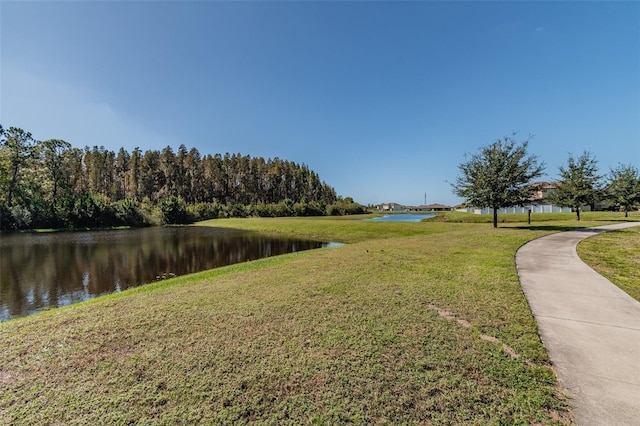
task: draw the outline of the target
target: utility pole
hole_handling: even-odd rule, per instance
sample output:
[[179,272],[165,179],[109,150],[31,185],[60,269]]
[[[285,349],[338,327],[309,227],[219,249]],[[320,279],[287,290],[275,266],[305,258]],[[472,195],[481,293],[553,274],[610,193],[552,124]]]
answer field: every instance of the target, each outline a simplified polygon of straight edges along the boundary
[[424,198],[424,205],[426,205],[427,195],[425,191]]

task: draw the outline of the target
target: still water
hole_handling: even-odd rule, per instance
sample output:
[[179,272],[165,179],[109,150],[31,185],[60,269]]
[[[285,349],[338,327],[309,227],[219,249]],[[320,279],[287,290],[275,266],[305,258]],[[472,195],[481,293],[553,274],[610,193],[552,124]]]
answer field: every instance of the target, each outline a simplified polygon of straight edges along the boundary
[[363,219],[364,221],[385,222],[418,222],[436,216],[433,214],[391,214],[387,215],[368,219]]
[[159,280],[241,262],[304,250],[325,247],[330,244],[315,241],[273,238],[257,234],[212,227],[154,227],[141,229],[85,232],[65,232],[45,234],[6,234],[0,236],[0,321],[31,314],[45,309],[63,306]]

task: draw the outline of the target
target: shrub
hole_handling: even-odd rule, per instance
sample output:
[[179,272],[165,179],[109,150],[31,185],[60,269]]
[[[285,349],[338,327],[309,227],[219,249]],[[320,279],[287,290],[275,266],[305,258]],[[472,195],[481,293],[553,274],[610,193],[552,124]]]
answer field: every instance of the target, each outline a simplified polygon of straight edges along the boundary
[[128,199],[121,200],[113,204],[112,208],[116,217],[118,224],[122,225],[137,226],[143,226],[145,223],[145,219],[141,211],[139,203],[131,199],[127,198]]
[[159,206],[162,213],[162,222],[165,224],[182,224],[187,223],[187,216],[186,207],[184,201],[180,198],[172,195],[161,200]]
[[5,202],[0,201],[0,229],[5,230],[11,229],[15,229],[14,218],[11,209],[7,206]]
[[187,206],[187,216],[190,221],[199,221],[218,218],[222,207],[215,199],[213,202],[207,203],[199,203],[192,205]]

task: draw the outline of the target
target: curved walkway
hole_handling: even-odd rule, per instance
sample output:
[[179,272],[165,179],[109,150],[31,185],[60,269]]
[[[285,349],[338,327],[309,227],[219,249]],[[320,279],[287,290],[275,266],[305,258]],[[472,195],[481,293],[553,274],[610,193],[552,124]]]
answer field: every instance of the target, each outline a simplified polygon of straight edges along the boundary
[[560,381],[568,392],[578,425],[640,425],[640,303],[628,295],[582,262],[577,255],[576,246],[581,240],[602,232],[640,225],[636,222],[603,226],[553,234],[527,243],[515,254],[518,271],[523,289],[539,328],[539,332]]

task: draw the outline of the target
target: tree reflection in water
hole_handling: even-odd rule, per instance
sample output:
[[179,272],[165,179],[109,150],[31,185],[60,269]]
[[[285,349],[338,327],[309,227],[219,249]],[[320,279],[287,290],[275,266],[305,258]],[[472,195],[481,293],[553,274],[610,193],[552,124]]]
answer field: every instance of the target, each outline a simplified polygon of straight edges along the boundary
[[45,234],[5,234],[0,239],[0,321],[31,314],[44,309],[63,306],[162,279],[276,255],[323,247],[328,244],[315,241],[273,238],[257,234],[210,227],[157,227],[153,228],[114,231],[68,232]]

